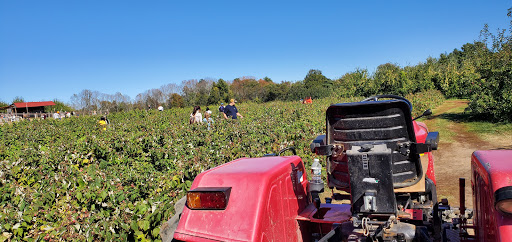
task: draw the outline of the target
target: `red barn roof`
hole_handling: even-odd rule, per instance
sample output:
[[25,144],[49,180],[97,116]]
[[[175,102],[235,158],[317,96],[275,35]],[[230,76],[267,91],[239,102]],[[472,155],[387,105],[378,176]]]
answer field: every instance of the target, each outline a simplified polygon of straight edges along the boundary
[[13,105],[17,108],[35,107],[48,106],[53,106],[56,104],[52,101],[46,101],[42,102],[29,102],[13,103]]

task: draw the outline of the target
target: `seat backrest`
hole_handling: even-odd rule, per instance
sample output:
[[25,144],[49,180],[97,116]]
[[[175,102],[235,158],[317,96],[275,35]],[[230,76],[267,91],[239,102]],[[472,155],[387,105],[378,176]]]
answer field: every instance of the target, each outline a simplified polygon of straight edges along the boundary
[[[326,143],[332,145],[340,145],[344,147],[344,150],[350,150],[352,146],[375,145],[384,144],[392,150],[391,158],[392,162],[392,173],[393,187],[397,188],[411,186],[418,182],[422,176],[422,168],[419,155],[414,153],[409,150],[410,144],[416,141],[409,104],[400,100],[383,100],[381,101],[372,101],[353,103],[344,103],[331,105],[327,110],[326,115]],[[329,187],[335,187],[342,190],[347,190],[349,178],[346,156],[336,156],[328,158],[329,166]]]

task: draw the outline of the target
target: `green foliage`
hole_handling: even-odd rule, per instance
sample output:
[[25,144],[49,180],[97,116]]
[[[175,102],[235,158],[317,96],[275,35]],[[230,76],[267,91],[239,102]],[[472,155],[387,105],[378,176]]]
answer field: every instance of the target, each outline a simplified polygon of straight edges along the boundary
[[168,107],[173,108],[171,107],[178,108],[183,108],[185,106],[184,103],[183,97],[176,93],[172,93],[168,101]]
[[230,98],[232,97],[232,93],[230,91],[229,86],[223,79],[219,79],[214,85],[214,87],[218,88],[219,92],[219,101],[224,103],[228,103]]
[[58,99],[54,99],[53,101],[55,104],[55,106],[46,106],[45,108],[45,112],[61,111],[68,112],[74,111],[75,110],[71,107],[67,105],[63,102],[59,101]]
[[282,83],[278,84],[273,84],[273,82],[266,80],[271,84],[264,86],[264,87],[266,95],[262,100],[266,102],[278,100],[286,100],[287,94],[289,93],[290,89],[290,84],[287,82]]
[[[486,45],[480,44],[480,48],[485,49],[476,53],[480,54],[477,59],[479,65],[475,67],[480,77],[472,82],[471,93],[471,101],[469,106],[473,114],[486,117],[492,120],[510,122],[512,121],[512,35],[506,36],[504,31],[499,30],[497,35],[492,34],[485,29],[483,31],[485,39],[491,38],[493,43],[487,44],[492,46],[490,50],[486,50]],[[512,23],[509,30],[512,31]]]
[[305,96],[301,96],[304,98],[307,97],[318,98],[322,98],[330,96],[333,91],[332,86],[333,86],[333,82],[323,75],[321,71],[312,69],[308,73],[304,79]]
[[211,105],[212,104],[216,104],[221,103],[221,100],[219,88],[214,86],[211,90],[208,99],[207,104]]
[[432,109],[440,105],[445,101],[445,97],[444,96],[440,91],[436,90],[427,90],[429,91],[419,92],[420,93],[406,95],[405,98],[406,98],[411,101],[413,107],[412,114],[414,116],[418,116],[428,109]]
[[[298,153],[307,164],[314,158],[309,149],[309,144],[314,137],[325,132],[325,110],[332,103],[362,100],[360,98],[325,98],[306,105],[296,102],[245,103],[238,106],[245,118],[234,122],[227,122],[214,113],[215,122],[208,131],[205,125],[188,125],[189,109],[177,108],[168,109],[162,112],[139,110],[109,114],[110,123],[105,132],[98,128],[96,117],[82,116],[59,121],[51,119],[18,122],[0,125],[0,211],[0,234],[9,235],[12,241],[29,240],[46,240],[111,241],[157,240],[160,226],[173,215],[174,204],[189,189],[195,176],[208,169],[241,157],[256,157],[275,152],[289,146],[295,146]],[[412,102],[428,104],[420,110],[415,109],[415,116],[426,108],[434,108],[442,98],[440,92],[409,96]]]
[[375,83],[376,84],[372,86],[376,89],[370,90],[373,95],[379,93],[395,93],[401,89],[400,74],[400,67],[394,64],[387,63],[378,66],[376,71],[374,75]]
[[20,96],[16,96],[13,100],[12,103],[14,103],[25,102],[24,98]]
[[366,90],[360,87],[366,87],[369,82],[370,84],[369,78],[369,74],[367,69],[356,69],[355,71],[347,73],[339,79],[335,81],[335,91],[336,95],[342,97],[362,96],[366,96]]
[[[10,105],[11,104],[1,101],[0,102],[0,107],[6,107]],[[5,108],[4,110],[0,110],[0,113],[5,113],[6,112]]]

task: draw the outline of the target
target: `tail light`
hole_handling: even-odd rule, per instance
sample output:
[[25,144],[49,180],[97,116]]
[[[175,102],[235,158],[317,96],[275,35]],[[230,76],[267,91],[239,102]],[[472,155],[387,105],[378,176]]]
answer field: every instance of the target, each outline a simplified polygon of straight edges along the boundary
[[503,187],[495,191],[494,195],[495,201],[495,205],[496,209],[507,214],[512,214],[512,186],[507,186],[509,187]]
[[229,199],[231,187],[200,187],[202,188],[197,188],[187,192],[187,207],[190,209],[196,210],[200,209],[205,210],[222,210],[226,209]]

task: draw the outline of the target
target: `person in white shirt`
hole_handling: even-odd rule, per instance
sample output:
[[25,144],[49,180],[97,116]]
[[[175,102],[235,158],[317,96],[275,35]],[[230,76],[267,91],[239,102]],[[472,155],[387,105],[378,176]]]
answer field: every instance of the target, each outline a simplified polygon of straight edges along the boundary
[[202,119],[201,108],[199,106],[195,106],[192,113],[191,112],[190,119],[190,124],[195,123],[202,123],[203,120]]

